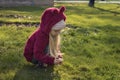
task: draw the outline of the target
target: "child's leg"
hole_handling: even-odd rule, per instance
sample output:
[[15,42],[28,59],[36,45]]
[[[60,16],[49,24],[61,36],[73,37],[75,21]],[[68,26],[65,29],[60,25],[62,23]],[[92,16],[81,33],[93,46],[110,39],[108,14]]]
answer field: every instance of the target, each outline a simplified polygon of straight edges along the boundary
[[33,58],[31,62],[31,63],[35,64],[35,67],[41,67],[42,68],[47,67],[47,64],[44,64],[40,62]]
[[31,62],[31,63],[36,64],[38,64],[38,61],[37,60],[33,58]]

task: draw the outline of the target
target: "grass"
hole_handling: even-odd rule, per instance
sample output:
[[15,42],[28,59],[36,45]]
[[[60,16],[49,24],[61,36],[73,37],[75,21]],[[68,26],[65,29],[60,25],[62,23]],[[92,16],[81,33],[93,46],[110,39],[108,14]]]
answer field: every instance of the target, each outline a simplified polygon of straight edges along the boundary
[[[16,26],[15,24],[9,25],[5,25],[4,23],[0,29],[0,80],[119,80],[120,78],[120,51],[119,47],[120,43],[120,27],[119,23],[120,19],[120,10],[119,5],[115,4],[96,4],[94,9],[87,6],[87,4],[55,4],[56,7],[60,7],[62,5],[66,5],[67,11],[66,9],[67,19],[67,28],[65,28],[61,35],[62,37],[61,50],[65,53],[64,58],[64,62],[62,65],[52,66],[48,68],[44,69],[36,68],[31,64],[27,62],[23,56],[23,51],[25,43],[29,36],[29,35],[37,28],[33,26],[31,27],[25,27],[24,25]],[[7,22],[19,22],[19,18],[15,18],[14,16],[9,16],[12,15],[19,15],[21,22],[20,20],[21,23],[26,22],[34,22],[38,23],[40,19],[40,16],[42,12],[46,7],[23,7],[18,7],[14,8],[1,8],[0,11],[0,15],[3,15],[0,17],[0,21]],[[30,20],[29,20],[28,16],[31,16]],[[28,17],[23,17],[23,16],[27,16]]]

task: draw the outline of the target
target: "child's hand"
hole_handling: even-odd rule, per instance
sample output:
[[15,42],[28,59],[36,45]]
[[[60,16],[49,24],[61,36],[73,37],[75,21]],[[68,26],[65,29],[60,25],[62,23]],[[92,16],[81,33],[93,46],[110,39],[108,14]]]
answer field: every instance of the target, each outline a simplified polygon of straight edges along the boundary
[[55,57],[59,58],[63,58],[63,53],[57,53],[59,54]]
[[54,63],[55,64],[59,64],[63,62],[63,59],[61,58],[55,58]]

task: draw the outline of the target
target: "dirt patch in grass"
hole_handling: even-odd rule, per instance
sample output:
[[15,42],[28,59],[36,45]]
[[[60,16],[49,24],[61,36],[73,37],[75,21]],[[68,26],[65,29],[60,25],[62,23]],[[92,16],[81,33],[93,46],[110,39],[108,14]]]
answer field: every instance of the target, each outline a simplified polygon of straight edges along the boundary
[[6,15],[2,15],[1,13],[0,17],[13,18],[31,18],[31,16],[24,16],[15,14],[13,15],[14,14]]
[[[33,26],[38,27],[40,23],[38,22],[10,22],[4,21],[0,21],[0,26],[7,25],[7,26],[12,25],[21,26],[25,26],[29,27]],[[0,18],[8,18],[21,19],[31,19],[33,17],[29,16],[27,16],[23,15],[25,16],[21,15],[13,14],[6,15],[0,14]]]
[[29,27],[33,26],[37,27],[41,24],[38,22],[4,22],[0,21],[0,26],[7,25],[7,26],[11,25],[20,26],[24,26]]

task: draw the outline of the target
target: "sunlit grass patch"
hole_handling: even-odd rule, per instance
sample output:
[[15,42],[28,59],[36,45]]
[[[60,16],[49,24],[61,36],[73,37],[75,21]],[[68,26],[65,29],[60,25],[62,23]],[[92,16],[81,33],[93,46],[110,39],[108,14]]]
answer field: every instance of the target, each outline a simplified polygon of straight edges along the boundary
[[[26,61],[23,55],[23,54],[25,43],[28,38],[35,29],[36,31],[36,27],[34,26],[29,27],[21,23],[28,22],[28,23],[32,22],[36,22],[36,23],[40,22],[40,16],[42,12],[45,8],[36,7],[12,8],[6,8],[0,9],[0,15],[3,15],[0,17],[0,21],[7,22],[13,22],[15,23],[13,24],[7,25],[9,24],[3,24],[0,28],[0,80],[27,80],[25,79],[34,80],[119,80],[120,76],[120,51],[119,47],[120,43],[120,29],[119,20],[120,20],[118,12],[119,12],[119,9],[117,4],[95,4],[97,5],[95,6],[100,8],[89,8],[87,4],[56,4],[55,7],[59,7],[62,5],[66,5],[66,10],[67,18],[66,23],[67,21],[67,27],[62,31],[61,36],[61,50],[64,54],[63,59],[64,57],[64,61],[63,64],[52,67],[54,66],[52,66],[48,68],[37,68],[31,64]],[[16,26],[15,22],[19,22],[19,17],[20,19],[21,25]],[[111,5],[113,7],[110,9]],[[114,13],[117,12],[117,14]],[[30,19],[28,18],[31,17]]]

